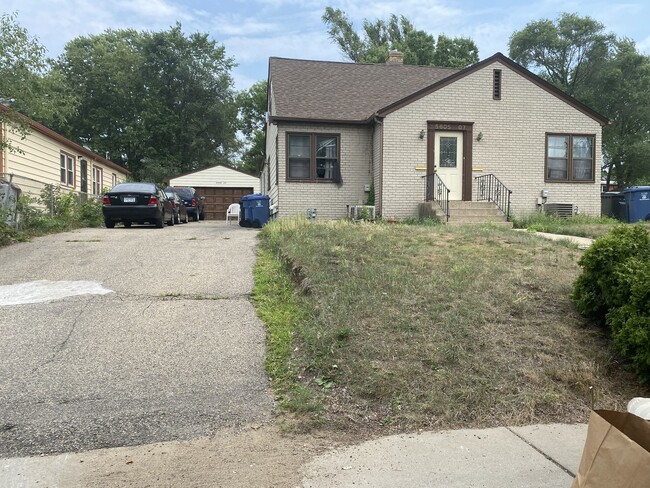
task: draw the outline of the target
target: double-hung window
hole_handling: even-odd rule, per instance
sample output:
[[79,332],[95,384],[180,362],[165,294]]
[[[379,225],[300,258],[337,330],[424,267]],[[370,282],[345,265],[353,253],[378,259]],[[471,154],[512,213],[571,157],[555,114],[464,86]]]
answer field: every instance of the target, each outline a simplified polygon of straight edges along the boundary
[[92,170],[93,180],[93,194],[98,195],[102,193],[102,188],[103,172],[101,168],[93,165],[93,172]]
[[75,161],[74,157],[65,153],[60,153],[60,180],[61,184],[75,188]]
[[340,182],[340,136],[336,134],[315,134],[293,133],[287,135],[287,179],[299,181],[325,181]]
[[547,134],[546,139],[546,156],[545,181],[550,182],[593,182],[595,170],[594,141],[595,137],[591,135]]

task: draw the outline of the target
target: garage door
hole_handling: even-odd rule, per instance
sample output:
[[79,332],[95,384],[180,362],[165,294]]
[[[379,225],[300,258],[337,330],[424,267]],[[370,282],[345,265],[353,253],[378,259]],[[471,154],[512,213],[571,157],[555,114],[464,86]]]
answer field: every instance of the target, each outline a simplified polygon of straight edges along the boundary
[[229,205],[233,203],[239,203],[240,198],[245,195],[252,194],[255,190],[252,188],[221,188],[199,187],[195,187],[198,194],[205,197],[204,204],[204,212],[206,220],[225,220],[226,211]]

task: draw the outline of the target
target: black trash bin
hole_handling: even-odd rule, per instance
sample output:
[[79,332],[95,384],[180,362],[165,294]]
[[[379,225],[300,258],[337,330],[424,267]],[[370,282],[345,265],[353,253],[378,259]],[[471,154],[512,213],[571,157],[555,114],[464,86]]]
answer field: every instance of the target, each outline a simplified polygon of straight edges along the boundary
[[644,221],[650,221],[650,186],[635,186],[624,189],[622,193],[623,193],[627,210],[627,222],[632,223]]
[[623,222],[628,222],[627,211],[627,207],[624,194],[621,192],[605,192],[601,194],[601,216],[605,216],[615,218]]
[[239,225],[243,227],[252,227],[252,203],[249,198],[252,195],[247,195],[240,198],[240,214]]

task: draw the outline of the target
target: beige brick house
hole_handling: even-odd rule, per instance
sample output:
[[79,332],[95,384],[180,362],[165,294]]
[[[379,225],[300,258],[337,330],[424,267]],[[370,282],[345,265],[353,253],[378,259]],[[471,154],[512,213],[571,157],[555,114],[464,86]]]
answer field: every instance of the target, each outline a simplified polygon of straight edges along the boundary
[[[33,120],[18,114],[28,130],[24,137],[8,123],[0,124],[0,138],[8,143],[13,149],[6,147],[0,150],[0,178],[9,179],[26,194],[37,196],[46,185],[58,186],[64,191],[70,191],[93,197],[100,197],[104,189],[126,180],[130,172],[121,166],[68,139],[45,126]],[[0,110],[8,110],[4,106],[0,104]]]
[[345,218],[348,206],[366,203],[372,184],[377,213],[385,218],[417,217],[425,201],[446,199],[469,202],[485,199],[500,203],[503,211],[518,216],[563,206],[585,214],[600,215],[601,130],[607,119],[499,53],[463,70],[403,65],[400,54],[393,52],[386,64],[360,64],[271,58],[269,64],[266,156],[261,175],[262,192],[269,194],[273,211],[284,218],[316,207],[319,219]]

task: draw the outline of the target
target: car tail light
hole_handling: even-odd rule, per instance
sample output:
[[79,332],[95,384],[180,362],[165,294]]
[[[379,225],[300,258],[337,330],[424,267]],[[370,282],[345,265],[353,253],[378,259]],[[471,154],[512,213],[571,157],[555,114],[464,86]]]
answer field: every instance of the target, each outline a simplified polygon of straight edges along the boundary
[[191,202],[191,206],[196,206],[196,199],[192,199]]
[[104,197],[103,195],[103,205],[109,205],[111,204],[110,199],[106,194]]
[[157,205],[158,203],[158,199],[157,197],[152,195],[153,196],[150,196],[148,203],[148,205]]

